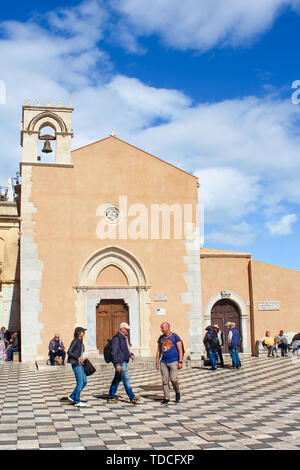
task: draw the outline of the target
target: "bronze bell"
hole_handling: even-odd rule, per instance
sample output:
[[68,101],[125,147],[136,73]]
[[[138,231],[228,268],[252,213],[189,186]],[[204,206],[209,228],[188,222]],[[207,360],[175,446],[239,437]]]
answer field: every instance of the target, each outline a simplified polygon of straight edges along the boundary
[[44,146],[42,150],[43,153],[51,153],[53,152],[51,146],[50,141],[48,140],[46,140],[44,144]]

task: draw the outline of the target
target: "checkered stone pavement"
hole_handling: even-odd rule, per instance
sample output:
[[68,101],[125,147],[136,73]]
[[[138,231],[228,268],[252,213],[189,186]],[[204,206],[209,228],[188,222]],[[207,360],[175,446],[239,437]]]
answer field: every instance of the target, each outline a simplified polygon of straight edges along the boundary
[[182,400],[178,406],[172,401],[166,408],[159,405],[162,398],[160,374],[157,370],[137,368],[135,363],[130,364],[130,374],[132,387],[137,396],[143,397],[139,405],[130,404],[121,383],[118,391],[120,400],[118,404],[107,404],[106,399],[114,371],[111,364],[89,377],[87,386],[82,393],[82,399],[87,400],[91,407],[78,409],[62,399],[73,391],[75,384],[74,375],[70,367],[45,367],[38,371],[34,365],[14,363],[0,363],[0,388],[2,397],[0,407],[0,450],[26,449],[117,450],[196,450],[217,449],[221,450],[300,449],[300,398],[298,380],[300,372],[300,360],[289,358],[258,358],[242,355],[242,368],[238,370],[229,367],[230,359],[226,358],[228,366],[215,372],[201,367],[188,367],[179,372]]

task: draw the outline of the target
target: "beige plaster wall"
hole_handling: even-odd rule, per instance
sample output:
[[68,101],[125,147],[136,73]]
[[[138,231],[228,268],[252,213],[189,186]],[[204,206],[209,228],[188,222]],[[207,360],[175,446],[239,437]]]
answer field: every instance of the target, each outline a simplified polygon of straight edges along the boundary
[[[72,152],[72,162],[75,168],[37,165],[32,166],[32,184],[31,201],[38,210],[32,215],[35,226],[34,238],[37,244],[38,258],[43,263],[42,284],[39,297],[43,307],[38,319],[43,325],[42,334],[42,343],[38,352],[46,357],[49,339],[58,331],[67,345],[72,338],[76,297],[73,287],[78,284],[80,270],[94,252],[111,245],[123,248],[134,254],[145,270],[148,285],[152,287],[149,292],[151,315],[150,320],[149,343],[153,355],[156,348],[156,339],[160,333],[160,325],[162,321],[170,321],[173,329],[181,335],[186,344],[188,340],[188,322],[186,314],[189,310],[189,304],[182,305],[181,295],[188,289],[183,275],[187,270],[187,266],[184,262],[185,250],[184,240],[98,240],[96,230],[99,219],[96,215],[97,207],[104,203],[118,203],[119,195],[127,195],[129,204],[140,203],[149,208],[152,203],[187,203],[197,204],[197,179],[190,175],[113,137]],[[167,302],[153,302],[156,294],[166,294],[168,298]],[[157,307],[166,307],[167,315],[163,317],[155,315]]]
[[[266,330],[270,330],[273,335],[277,334],[281,328],[287,332],[300,332],[300,272],[253,260],[252,263],[254,297],[255,319],[255,339],[259,341],[265,334]],[[262,311],[258,310],[258,303],[264,301],[280,301],[280,310],[276,311]]]

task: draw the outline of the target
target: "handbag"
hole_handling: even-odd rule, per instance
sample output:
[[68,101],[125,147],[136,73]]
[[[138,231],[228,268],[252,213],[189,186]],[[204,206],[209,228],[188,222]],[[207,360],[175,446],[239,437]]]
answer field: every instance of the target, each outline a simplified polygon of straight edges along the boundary
[[83,368],[86,376],[89,376],[95,373],[96,370],[89,360],[90,359],[85,359],[83,362]]

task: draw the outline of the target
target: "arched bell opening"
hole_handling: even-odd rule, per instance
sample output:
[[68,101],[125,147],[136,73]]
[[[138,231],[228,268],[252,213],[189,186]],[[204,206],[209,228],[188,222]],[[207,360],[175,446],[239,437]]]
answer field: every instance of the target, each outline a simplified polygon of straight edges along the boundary
[[47,163],[52,162],[50,163],[56,162],[56,129],[49,123],[45,123],[39,128],[38,145],[38,155],[37,159],[38,161]]

